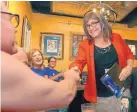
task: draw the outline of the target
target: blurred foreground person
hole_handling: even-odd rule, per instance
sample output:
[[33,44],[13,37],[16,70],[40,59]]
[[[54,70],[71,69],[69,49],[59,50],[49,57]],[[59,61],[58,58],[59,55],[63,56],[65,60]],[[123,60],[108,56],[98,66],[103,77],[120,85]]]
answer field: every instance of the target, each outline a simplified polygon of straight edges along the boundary
[[[31,111],[48,110],[46,109],[58,108],[63,107],[69,104],[73,99],[75,95],[77,87],[77,83],[80,79],[79,74],[73,70],[66,71],[64,74],[64,80],[60,82],[56,82],[48,79],[45,79],[39,76],[35,73],[31,71],[28,67],[11,55],[17,52],[17,49],[15,45],[15,38],[14,40],[15,34],[15,29],[19,24],[19,15],[10,13],[7,11],[7,7],[4,4],[4,2],[1,2],[2,7],[1,8],[1,40],[2,38],[1,45],[1,58],[2,56],[1,65],[1,79],[2,77],[1,84],[1,108],[3,112],[13,112],[17,111],[15,112],[25,111],[23,112]],[[11,23],[12,19],[16,20],[17,25],[16,25],[14,20],[14,27]]]

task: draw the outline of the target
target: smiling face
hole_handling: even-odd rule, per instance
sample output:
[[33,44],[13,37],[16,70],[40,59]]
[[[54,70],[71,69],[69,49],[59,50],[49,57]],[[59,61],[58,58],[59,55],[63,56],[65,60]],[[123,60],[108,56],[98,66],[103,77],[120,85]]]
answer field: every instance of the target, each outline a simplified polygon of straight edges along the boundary
[[52,68],[54,68],[56,65],[56,59],[55,58],[51,58],[49,62],[48,61],[48,66]]
[[97,37],[101,34],[101,28],[99,20],[91,19],[89,19],[86,25],[87,30],[89,34],[93,39]]
[[105,20],[104,16],[99,13],[91,11],[87,12],[84,16],[84,22],[83,20],[84,24],[83,25],[85,33],[88,39],[88,40],[92,40],[96,38],[97,37],[101,37],[101,38],[103,37],[105,39],[111,38],[112,36],[112,31],[111,27],[108,23],[106,19]]
[[40,52],[38,51],[37,51],[33,53],[31,58],[32,62],[32,65],[35,66],[41,66],[43,62],[42,56]]

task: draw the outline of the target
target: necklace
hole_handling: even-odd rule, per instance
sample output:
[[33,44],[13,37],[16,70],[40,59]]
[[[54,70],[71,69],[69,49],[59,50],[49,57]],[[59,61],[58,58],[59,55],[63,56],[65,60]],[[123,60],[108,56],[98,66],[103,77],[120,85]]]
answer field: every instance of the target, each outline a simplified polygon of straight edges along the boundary
[[102,54],[104,54],[110,51],[111,47],[111,45],[107,46],[109,47],[103,48],[102,48],[95,46],[95,48],[97,51],[98,52]]

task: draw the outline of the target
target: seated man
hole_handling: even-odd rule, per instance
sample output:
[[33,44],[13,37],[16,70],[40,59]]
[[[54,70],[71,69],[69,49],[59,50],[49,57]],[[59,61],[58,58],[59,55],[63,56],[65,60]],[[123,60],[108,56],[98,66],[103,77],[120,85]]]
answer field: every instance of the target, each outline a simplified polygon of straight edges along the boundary
[[[63,79],[63,73],[59,73],[58,71],[54,69],[56,66],[56,58],[54,57],[49,57],[48,60],[48,67],[45,68],[46,74],[47,75],[49,79],[54,80],[58,82]],[[57,74],[58,74],[58,75],[57,76]]]
[[[49,57],[48,60],[48,67],[45,68],[45,72],[49,79],[54,80],[58,82],[63,79],[63,73],[60,73],[54,69],[56,66],[56,58],[54,57]],[[49,112],[67,112],[68,108],[69,107],[64,107],[66,108],[62,108],[51,110],[47,111]],[[57,74],[58,74],[58,75],[57,76]]]

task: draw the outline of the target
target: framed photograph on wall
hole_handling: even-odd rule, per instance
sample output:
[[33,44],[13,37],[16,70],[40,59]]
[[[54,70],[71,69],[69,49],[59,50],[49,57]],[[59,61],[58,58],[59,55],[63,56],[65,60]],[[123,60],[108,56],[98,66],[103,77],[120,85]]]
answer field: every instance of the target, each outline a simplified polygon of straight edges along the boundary
[[137,59],[137,40],[129,40],[125,39],[126,42],[133,53],[133,56],[134,54],[136,61]]
[[85,39],[87,38],[86,35],[85,35],[81,33],[73,33],[71,34],[70,45],[70,60],[75,60],[73,59],[77,56],[79,44]]
[[30,23],[28,19],[27,20],[27,16],[24,16],[23,21],[22,29],[22,33],[21,46],[22,47],[24,48],[25,52],[28,52],[30,49],[31,35],[31,30],[32,28]]
[[46,59],[51,56],[53,56],[60,60],[64,59],[63,58],[63,54],[64,50],[63,52],[64,48],[64,35],[59,33],[52,33],[46,32],[42,32],[41,35],[40,41],[40,45],[41,51],[42,51],[45,58]]

